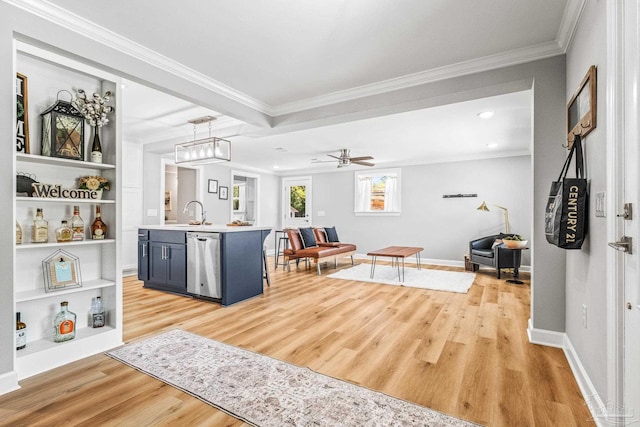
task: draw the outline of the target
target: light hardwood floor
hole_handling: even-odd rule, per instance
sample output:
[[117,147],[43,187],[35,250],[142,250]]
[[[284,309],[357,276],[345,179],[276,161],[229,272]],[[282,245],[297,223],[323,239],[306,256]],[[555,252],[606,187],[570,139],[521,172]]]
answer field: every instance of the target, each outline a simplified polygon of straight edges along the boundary
[[[326,279],[328,268],[318,278],[314,269],[292,268],[291,272],[271,270],[272,283],[262,296],[225,308],[215,304],[145,289],[132,276],[124,279],[124,338],[127,342],[173,328],[179,328],[302,366],[484,425],[499,426],[586,426],[594,424],[561,349],[528,344],[526,330],[530,304],[528,279],[524,286],[509,285],[490,272],[480,272],[467,295],[349,281]],[[143,426],[162,425],[191,426],[240,426],[245,424],[185,393],[100,354],[22,381],[20,390],[0,397],[0,425],[22,426],[57,425]]]

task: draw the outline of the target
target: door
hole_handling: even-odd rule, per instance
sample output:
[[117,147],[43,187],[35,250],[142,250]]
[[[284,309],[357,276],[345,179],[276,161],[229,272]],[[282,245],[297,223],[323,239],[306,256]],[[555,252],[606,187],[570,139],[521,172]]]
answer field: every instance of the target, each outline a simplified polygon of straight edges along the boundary
[[166,284],[175,287],[175,291],[185,293],[186,291],[186,245],[182,244],[170,244],[168,242],[165,246],[165,258],[167,271],[166,276]]
[[[631,253],[619,253],[618,257],[622,257],[623,269],[622,279],[624,284],[623,333],[623,393],[624,405],[623,422],[638,422],[640,418],[640,340],[637,335],[640,330],[640,250],[637,245],[640,241],[640,228],[638,219],[640,196],[639,174],[640,158],[638,143],[640,133],[639,106],[640,90],[638,86],[640,82],[640,26],[638,25],[640,0],[625,1],[624,20],[625,27],[624,48],[624,127],[621,151],[622,155],[622,192],[621,201],[632,205],[631,217],[619,220],[621,235],[632,237]],[[618,206],[618,214],[622,214],[622,206]]]
[[158,283],[165,283],[167,273],[165,255],[165,244],[158,242],[149,242],[149,280]]
[[283,228],[294,228],[307,227],[311,226],[312,200],[312,182],[311,177],[298,177],[294,178],[283,178],[283,198],[284,204],[283,209],[284,217]]
[[138,280],[147,281],[149,280],[149,241],[138,241]]

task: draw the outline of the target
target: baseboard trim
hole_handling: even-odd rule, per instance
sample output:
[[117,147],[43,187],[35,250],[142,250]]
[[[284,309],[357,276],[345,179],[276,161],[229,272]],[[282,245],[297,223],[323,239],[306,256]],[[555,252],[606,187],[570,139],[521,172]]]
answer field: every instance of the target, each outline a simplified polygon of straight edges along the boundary
[[[421,264],[424,265],[450,266],[451,267],[460,267],[464,268],[465,264],[464,261],[452,260],[421,258]],[[413,256],[405,259],[405,264],[414,265],[416,264],[415,257]],[[364,254],[357,254],[353,257],[357,259],[369,260],[372,258]],[[527,272],[531,272],[531,266],[521,266],[519,271]],[[480,266],[480,269],[490,271],[495,271],[495,269],[490,267]],[[386,260],[391,259],[382,257],[381,259]]]
[[0,395],[1,395],[20,389],[18,382],[18,377],[16,371],[11,371],[0,375]]
[[529,340],[532,344],[538,344],[562,349],[569,364],[571,370],[594,421],[598,427],[611,424],[605,421],[608,419],[608,407],[603,401],[589,377],[586,370],[566,333],[533,328],[532,320],[529,318],[527,331]]

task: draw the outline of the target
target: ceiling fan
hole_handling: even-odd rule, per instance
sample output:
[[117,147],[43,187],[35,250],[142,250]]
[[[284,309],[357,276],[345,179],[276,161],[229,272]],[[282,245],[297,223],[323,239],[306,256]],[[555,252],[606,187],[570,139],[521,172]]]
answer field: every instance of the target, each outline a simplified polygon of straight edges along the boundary
[[[365,166],[375,166],[374,164],[366,161],[367,160],[371,160],[374,158],[370,156],[352,157],[350,155],[350,150],[345,148],[340,150],[340,155],[336,156],[331,154],[327,154],[328,156],[338,160],[338,168],[345,167],[354,164]],[[313,163],[329,162],[333,162],[334,160],[323,161],[321,160],[314,160]]]

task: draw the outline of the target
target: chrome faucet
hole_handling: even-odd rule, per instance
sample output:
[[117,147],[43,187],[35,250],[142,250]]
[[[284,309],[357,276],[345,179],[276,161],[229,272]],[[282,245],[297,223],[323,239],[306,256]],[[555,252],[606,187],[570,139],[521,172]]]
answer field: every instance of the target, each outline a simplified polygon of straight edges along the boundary
[[186,203],[183,210],[183,213],[188,213],[188,208],[190,204],[195,203],[199,204],[200,205],[202,214],[201,215],[201,225],[204,225],[206,220],[206,212],[203,205],[200,201],[196,200],[193,200]]

